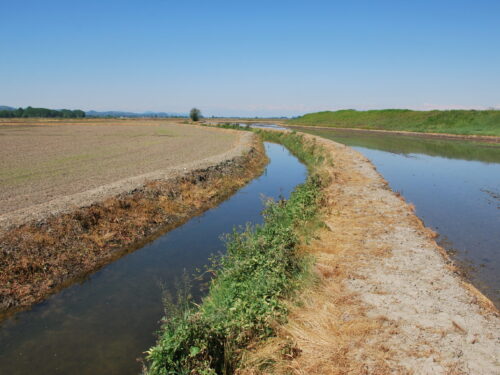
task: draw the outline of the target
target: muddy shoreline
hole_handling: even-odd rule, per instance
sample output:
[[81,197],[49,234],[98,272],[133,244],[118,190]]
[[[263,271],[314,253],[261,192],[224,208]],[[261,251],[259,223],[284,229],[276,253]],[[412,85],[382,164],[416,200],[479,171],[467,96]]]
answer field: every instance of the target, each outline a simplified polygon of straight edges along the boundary
[[412,136],[426,138],[460,140],[464,140],[489,143],[500,143],[500,137],[494,136],[470,135],[459,135],[444,133],[431,133],[417,132],[393,130],[371,129],[349,128],[342,128],[322,126],[289,125],[285,123],[283,126],[298,130],[303,129],[322,129],[338,131],[353,132],[363,133],[380,134],[389,134],[407,136]]
[[99,189],[98,194],[91,192],[70,201],[88,203],[77,205],[68,205],[68,198],[37,207],[28,212],[16,212],[8,217],[3,215],[0,236],[0,267],[3,271],[0,275],[0,317],[4,317],[40,301],[64,287],[82,278],[123,255],[139,247],[150,239],[176,227],[224,200],[247,182],[261,174],[267,161],[261,141],[251,133],[242,133],[240,140],[231,150],[223,154],[197,162],[142,176]]

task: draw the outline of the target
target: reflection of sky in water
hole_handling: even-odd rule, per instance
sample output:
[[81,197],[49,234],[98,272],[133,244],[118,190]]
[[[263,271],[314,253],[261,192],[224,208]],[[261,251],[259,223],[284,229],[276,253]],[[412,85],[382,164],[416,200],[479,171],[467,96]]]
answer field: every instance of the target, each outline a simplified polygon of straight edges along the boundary
[[484,189],[494,190],[500,188],[500,164],[488,164],[480,162],[457,160],[413,154],[411,158],[405,158],[399,155],[386,152],[355,147],[373,161],[377,168],[389,182],[393,190],[400,191],[408,201],[413,202],[416,206],[418,215],[423,217],[427,225],[438,228],[440,232],[450,238],[457,250],[476,249],[469,256],[477,260],[492,259],[499,249],[497,248],[500,243],[500,212],[492,202],[491,196],[486,193]]
[[140,372],[140,367],[135,360],[154,343],[154,332],[159,328],[158,321],[163,314],[160,284],[172,292],[176,282],[186,270],[189,274],[209,263],[209,256],[224,249],[220,236],[231,231],[234,226],[262,222],[262,195],[275,198],[288,197],[296,185],[303,182],[307,174],[306,168],[293,157],[280,145],[266,143],[266,150],[271,161],[263,175],[251,182],[222,204],[176,229],[160,237],[151,243],[105,267],[83,283],[74,285],[51,297],[31,310],[17,315],[2,324],[0,331],[0,374],[136,374]]
[[286,130],[286,128],[275,124],[269,123],[249,123],[251,124],[243,123],[238,124],[242,127],[260,128],[265,129],[269,129]]
[[401,193],[408,202],[414,203],[418,216],[423,219],[426,225],[438,231],[440,244],[454,253],[455,258],[469,269],[469,275],[474,283],[493,300],[496,305],[500,307],[500,145],[474,142],[387,134],[364,133],[349,131],[302,129],[301,129],[348,145],[358,150],[371,160],[390,185],[393,190]]
[[444,246],[458,251],[456,255],[460,260],[475,267],[472,276],[480,285],[487,294],[499,305],[500,299],[500,216],[499,202],[491,195],[500,192],[500,164],[447,158],[417,154],[404,155],[359,147],[354,147],[370,159],[389,183],[392,189],[401,193],[407,201],[415,204],[417,214],[424,220],[425,224],[437,230],[442,237]]

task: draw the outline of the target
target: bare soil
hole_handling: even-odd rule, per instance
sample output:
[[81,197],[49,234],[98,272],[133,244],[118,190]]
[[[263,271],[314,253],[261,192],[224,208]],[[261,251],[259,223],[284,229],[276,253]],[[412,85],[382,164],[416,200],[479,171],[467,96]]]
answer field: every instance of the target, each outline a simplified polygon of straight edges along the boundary
[[[6,220],[3,215],[65,197],[95,189],[119,181],[191,163],[195,163],[231,150],[239,140],[239,136],[233,132],[223,132],[208,128],[165,121],[151,120],[89,120],[85,121],[33,120],[0,121],[0,224]],[[80,206],[83,202],[67,202],[63,205]]]
[[349,147],[322,138],[306,135],[308,140],[314,139],[330,153],[335,164],[324,171],[331,175],[333,183],[325,190],[326,198],[324,218],[327,228],[320,232],[317,240],[304,246],[304,251],[315,255],[318,283],[305,291],[298,305],[290,305],[289,323],[279,328],[279,335],[249,352],[242,374],[500,374],[500,320],[498,312],[492,303],[471,285],[464,280],[443,249],[436,244],[434,233],[423,225],[414,213],[414,208],[389,188],[387,183],[366,158]]
[[[0,235],[0,317],[29,306],[140,246],[153,237],[172,229],[220,202],[248,181],[261,173],[267,160],[261,142],[251,133],[210,129],[208,133],[202,131],[204,143],[213,134],[224,140],[226,134],[238,142],[225,146],[227,151],[214,156],[123,180],[71,196],[69,202],[66,197],[60,197],[47,203],[3,215],[9,225],[5,225]],[[183,134],[199,131],[196,127],[182,130]],[[199,148],[197,144],[190,144],[189,149]]]

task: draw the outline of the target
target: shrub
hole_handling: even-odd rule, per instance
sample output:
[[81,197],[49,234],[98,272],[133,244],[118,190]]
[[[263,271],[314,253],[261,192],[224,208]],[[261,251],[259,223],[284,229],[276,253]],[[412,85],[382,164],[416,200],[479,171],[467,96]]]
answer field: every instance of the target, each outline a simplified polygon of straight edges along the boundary
[[192,108],[190,112],[190,117],[192,121],[196,122],[200,120],[201,116],[201,112],[200,110],[196,108]]

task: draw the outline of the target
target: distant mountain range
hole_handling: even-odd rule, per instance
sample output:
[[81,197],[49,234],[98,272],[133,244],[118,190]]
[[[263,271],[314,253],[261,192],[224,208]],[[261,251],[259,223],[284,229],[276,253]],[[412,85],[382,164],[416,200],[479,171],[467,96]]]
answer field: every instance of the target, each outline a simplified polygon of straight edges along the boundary
[[[130,118],[153,117],[163,118],[176,117],[188,117],[188,115],[183,113],[165,112],[154,112],[150,111],[141,113],[121,111],[97,111],[91,110],[85,112],[86,117],[125,117]],[[10,106],[0,105],[0,110],[12,110],[17,109]]]

